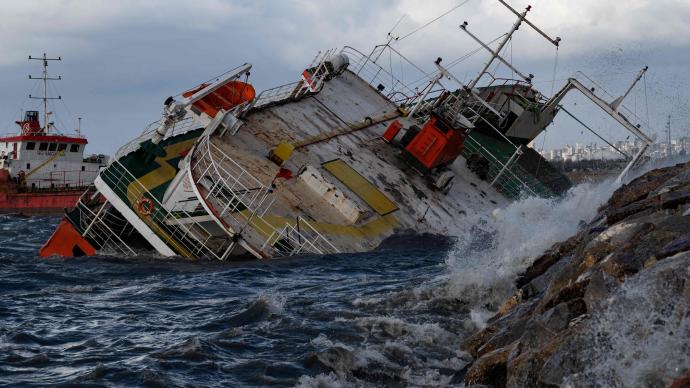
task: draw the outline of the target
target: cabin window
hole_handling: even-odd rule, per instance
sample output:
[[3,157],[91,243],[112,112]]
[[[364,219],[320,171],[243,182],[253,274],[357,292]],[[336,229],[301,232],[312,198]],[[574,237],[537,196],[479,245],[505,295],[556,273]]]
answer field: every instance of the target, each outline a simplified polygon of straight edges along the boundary
[[57,143],[49,143],[48,151],[55,151],[57,148]]
[[30,163],[27,163],[26,165],[26,169],[29,170],[31,167]]
[[46,151],[48,148],[48,143],[43,142],[39,144],[39,151]]
[[79,145],[77,144],[71,144],[70,148],[70,152],[78,152],[79,150]]
[[28,142],[26,146],[26,150],[34,150],[36,146],[36,143],[34,142]]
[[63,143],[60,143],[57,150],[60,151],[65,151],[67,147],[67,144]]

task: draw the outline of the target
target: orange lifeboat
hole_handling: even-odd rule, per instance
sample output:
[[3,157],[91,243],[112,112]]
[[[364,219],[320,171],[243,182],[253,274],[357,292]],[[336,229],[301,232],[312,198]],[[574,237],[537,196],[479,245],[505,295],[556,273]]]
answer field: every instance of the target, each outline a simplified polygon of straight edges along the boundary
[[[253,100],[256,95],[255,90],[251,84],[235,80],[232,80],[201,99],[193,103],[193,107],[207,114],[211,117],[215,117],[219,110],[228,110],[240,104]],[[191,96],[198,91],[209,85],[207,84],[202,84],[196,88],[183,93],[182,96],[187,97]]]

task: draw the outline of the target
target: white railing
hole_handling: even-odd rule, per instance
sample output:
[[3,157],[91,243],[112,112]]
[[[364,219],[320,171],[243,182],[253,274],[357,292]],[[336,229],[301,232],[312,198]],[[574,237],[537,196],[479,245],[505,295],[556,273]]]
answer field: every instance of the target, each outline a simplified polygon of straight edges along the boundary
[[378,89],[380,84],[383,88],[381,93],[394,103],[398,105],[407,105],[412,100],[418,96],[419,91],[411,89],[390,72],[374,62],[372,56],[377,55],[374,51],[368,56],[349,46],[344,46],[340,53],[347,55],[350,61],[348,69],[367,82],[373,87]]
[[[307,221],[300,218],[294,226],[288,223],[278,229],[264,219],[264,217],[276,199],[272,188],[263,184],[256,178],[211,141],[207,136],[198,143],[192,156],[191,167],[195,185],[202,188],[203,200],[213,208],[212,213],[232,228],[233,233],[241,233],[245,240],[254,242],[264,252],[272,256],[283,256],[301,253],[328,254],[340,252]],[[289,242],[294,249],[289,249],[285,240]]]
[[[95,245],[94,248],[104,253],[114,253],[120,255],[128,256],[135,255],[135,251],[121,238],[132,231],[132,226],[128,224],[126,220],[122,219],[120,225],[113,225],[114,221],[114,216],[108,212],[110,205],[100,194],[91,187],[80,197],[73,211],[68,217],[79,225],[75,225],[82,236],[86,238]],[[110,225],[104,219],[110,214]],[[111,226],[119,227],[116,233]],[[93,211],[89,204],[95,208],[96,212]]]
[[339,253],[339,250],[322,235],[307,221],[298,216],[294,224],[288,223],[282,228],[273,232],[265,241],[261,249],[264,250],[268,247],[272,247],[276,256],[290,256],[302,253],[324,254],[333,253]]
[[[148,124],[140,135],[119,148],[112,160],[117,160],[126,155],[137,150],[142,143],[152,138],[153,135],[160,124],[160,120]],[[169,130],[164,139],[166,139],[172,136],[181,134],[200,127],[202,126],[189,114],[180,120],[174,123],[173,127]]]
[[252,102],[250,102],[247,108],[243,109],[243,113],[252,109],[256,109],[264,107],[268,105],[285,101],[293,98],[297,89],[302,81],[298,81],[265,90],[258,94]]
[[[487,181],[495,188],[507,196],[514,199],[520,198],[524,196],[538,196],[533,187],[527,184],[520,176],[524,177],[527,176],[524,170],[520,169],[516,162],[518,155],[514,155],[506,164],[502,162],[487,149],[474,139],[467,135],[464,142],[464,153],[466,159],[471,154],[478,154],[488,161],[489,165],[489,170],[487,174]],[[518,169],[518,175],[512,170]]]
[[250,173],[230,157],[217,146],[211,142],[209,137],[205,137],[196,145],[191,164],[195,185],[203,187],[204,191],[203,195],[207,201],[212,198],[218,207],[216,216],[226,221],[230,220],[235,231],[243,230],[249,221],[241,212],[248,210],[252,215],[265,213],[270,203],[269,198],[272,192],[271,188],[264,185]]
[[235,245],[231,237],[227,232],[220,236],[216,235],[197,221],[198,214],[192,214],[181,208],[166,209],[159,200],[148,191],[119,161],[115,160],[110,166],[102,171],[100,175],[102,180],[126,203],[130,204],[134,211],[138,211],[135,204],[140,200],[146,198],[154,204],[150,215],[137,214],[148,225],[148,227],[172,249],[180,255],[191,258],[198,258],[207,257],[222,260],[226,259],[232,251]]

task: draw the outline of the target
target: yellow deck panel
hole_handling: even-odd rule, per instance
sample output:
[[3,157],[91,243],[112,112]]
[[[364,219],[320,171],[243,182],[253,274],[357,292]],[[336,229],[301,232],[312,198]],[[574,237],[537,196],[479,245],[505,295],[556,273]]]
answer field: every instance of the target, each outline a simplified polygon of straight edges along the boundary
[[396,210],[398,210],[398,206],[393,202],[382,192],[375,186],[350,166],[344,161],[340,159],[336,159],[322,164],[325,169],[351,190],[381,216],[387,215]]

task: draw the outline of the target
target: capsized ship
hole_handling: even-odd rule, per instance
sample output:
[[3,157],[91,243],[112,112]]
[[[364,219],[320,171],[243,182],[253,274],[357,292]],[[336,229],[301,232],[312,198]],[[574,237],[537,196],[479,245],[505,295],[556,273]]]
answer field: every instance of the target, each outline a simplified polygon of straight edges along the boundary
[[[147,127],[140,136],[123,146],[60,224],[40,254],[73,256],[97,254],[137,255],[143,253],[224,260],[239,257],[269,258],[299,254],[321,254],[369,251],[396,233],[430,233],[450,236],[471,229],[467,217],[527,195],[554,197],[566,192],[571,183],[527,145],[552,122],[564,93],[577,88],[595,101],[604,101],[574,78],[550,100],[532,87],[532,75],[523,75],[499,54],[521,24],[528,24],[557,46],[560,40],[550,38],[526,19],[529,8],[520,13],[505,5],[519,18],[494,50],[463,28],[492,55],[476,78],[466,85],[451,73],[440,58],[432,61],[437,71],[425,75],[423,87],[412,89],[376,62],[383,52],[412,64],[388,44],[376,47],[368,56],[350,47],[320,53],[295,82],[256,93],[248,79],[251,65],[245,64],[164,102],[163,118]],[[488,70],[499,61],[521,78],[501,80]],[[605,104],[611,116],[632,126],[612,105]]]
[[62,134],[49,119],[53,113],[49,111],[48,100],[61,99],[61,97],[48,97],[47,90],[48,81],[62,79],[49,76],[47,70],[49,61],[61,60],[61,58],[48,58],[44,53],[42,57],[29,57],[29,60],[41,60],[43,65],[43,72],[41,76],[28,78],[41,80],[43,84],[43,97],[28,96],[32,99],[43,100],[43,123],[41,123],[39,110],[29,110],[24,113],[23,120],[15,122],[21,128],[19,133],[0,136],[0,213],[23,214],[63,214],[66,209],[74,207],[84,190],[92,184],[100,168],[107,165],[107,157],[103,155],[84,156],[87,140],[78,128],[76,134]]

